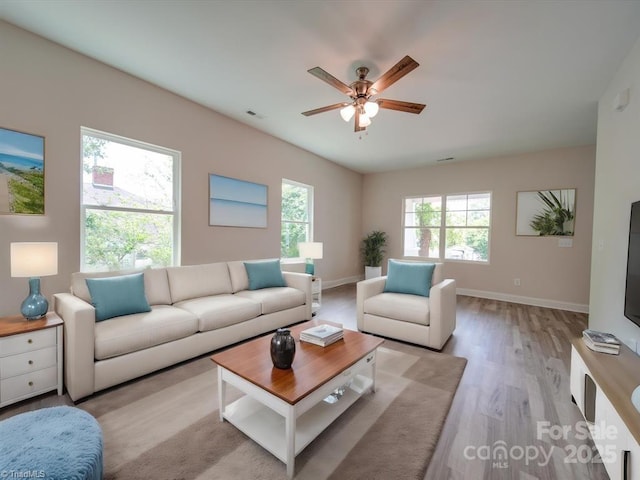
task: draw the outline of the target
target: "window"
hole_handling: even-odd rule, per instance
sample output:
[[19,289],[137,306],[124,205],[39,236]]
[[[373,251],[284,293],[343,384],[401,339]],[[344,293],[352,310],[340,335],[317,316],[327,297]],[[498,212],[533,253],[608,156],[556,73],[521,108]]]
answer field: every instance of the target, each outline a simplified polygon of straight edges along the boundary
[[82,165],[83,185],[81,201],[81,267],[83,271],[103,271],[152,266],[179,265],[179,178],[180,156],[178,152],[105,133],[82,128]]
[[418,197],[405,199],[404,228],[404,256],[415,256],[433,258],[440,258],[439,251],[442,217],[442,197],[438,196],[430,197]]
[[305,242],[313,240],[312,230],[313,220],[312,216],[313,208],[313,187],[311,186],[289,180],[282,179],[281,229],[281,258],[299,258],[298,243]]
[[422,257],[435,259],[462,260],[480,262],[488,262],[491,203],[491,194],[487,192],[478,193],[458,194],[438,196],[406,197],[404,201],[403,229],[404,233],[404,256],[413,257]]

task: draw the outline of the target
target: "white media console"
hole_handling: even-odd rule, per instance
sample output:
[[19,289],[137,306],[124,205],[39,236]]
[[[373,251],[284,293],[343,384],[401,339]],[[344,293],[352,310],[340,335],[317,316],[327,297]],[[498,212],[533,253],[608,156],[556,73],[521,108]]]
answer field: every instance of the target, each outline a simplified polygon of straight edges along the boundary
[[580,337],[572,341],[570,387],[572,397],[588,424],[592,437],[611,480],[625,480],[640,479],[640,414],[631,401],[632,392],[640,385],[640,357],[623,344],[619,355],[594,352],[585,345]]

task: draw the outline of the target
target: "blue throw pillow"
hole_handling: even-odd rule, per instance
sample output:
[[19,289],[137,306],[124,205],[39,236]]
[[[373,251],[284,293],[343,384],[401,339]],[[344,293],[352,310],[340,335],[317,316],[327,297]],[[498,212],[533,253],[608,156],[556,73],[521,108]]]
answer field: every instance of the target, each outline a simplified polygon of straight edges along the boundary
[[130,314],[148,312],[151,310],[146,297],[144,287],[144,277],[142,272],[137,274],[100,278],[87,278],[86,281],[89,292],[91,296],[91,301],[96,310],[95,314],[97,322],[115,317]]
[[435,264],[431,263],[403,262],[389,259],[387,277],[384,290],[385,292],[402,293],[429,297],[433,272],[435,268]]
[[249,283],[249,290],[254,290],[273,287],[285,287],[286,283],[282,274],[280,263],[279,259],[271,260],[249,262],[244,262],[248,277]]

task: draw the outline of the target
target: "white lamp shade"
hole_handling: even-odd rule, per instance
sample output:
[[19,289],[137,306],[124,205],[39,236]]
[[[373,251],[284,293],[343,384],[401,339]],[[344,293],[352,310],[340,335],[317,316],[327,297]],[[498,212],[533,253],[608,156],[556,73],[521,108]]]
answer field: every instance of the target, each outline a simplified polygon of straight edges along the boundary
[[58,246],[57,242],[11,242],[10,247],[11,271],[11,277],[36,277],[54,275],[58,273]]
[[340,110],[340,114],[342,118],[345,122],[349,122],[353,116],[355,112],[355,107],[352,105],[348,105]]
[[302,242],[298,244],[299,252],[301,257],[313,259],[323,259],[323,242]]
[[364,105],[364,109],[368,117],[372,118],[376,116],[379,110],[379,106],[378,103],[371,101],[367,101]]
[[368,115],[364,114],[360,114],[360,116],[359,125],[362,127],[366,127],[370,125],[371,125],[371,121]]

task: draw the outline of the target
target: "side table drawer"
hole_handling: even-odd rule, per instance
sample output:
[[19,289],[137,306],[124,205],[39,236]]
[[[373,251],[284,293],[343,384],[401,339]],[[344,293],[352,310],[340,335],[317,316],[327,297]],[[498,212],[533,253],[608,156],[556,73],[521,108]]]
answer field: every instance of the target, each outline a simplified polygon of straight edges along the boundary
[[57,385],[57,367],[54,366],[46,369],[17,376],[6,379],[0,380],[0,402],[2,403],[38,392],[54,389]]
[[50,367],[55,367],[57,363],[57,350],[56,346],[52,346],[46,348],[2,358],[0,358],[0,379],[4,379],[15,376],[44,369]]
[[0,357],[8,356],[30,351],[42,349],[42,348],[56,345],[56,328],[48,328],[42,330],[14,335],[7,337],[0,338]]

